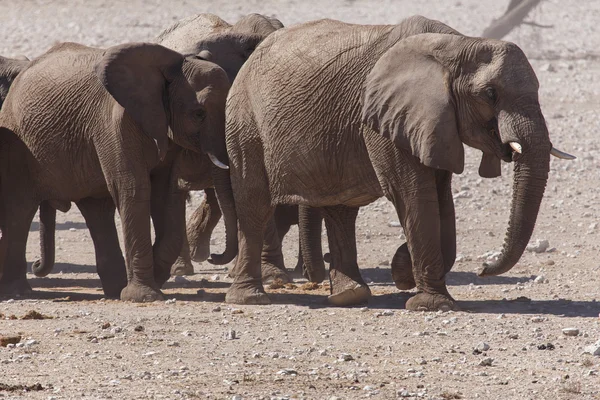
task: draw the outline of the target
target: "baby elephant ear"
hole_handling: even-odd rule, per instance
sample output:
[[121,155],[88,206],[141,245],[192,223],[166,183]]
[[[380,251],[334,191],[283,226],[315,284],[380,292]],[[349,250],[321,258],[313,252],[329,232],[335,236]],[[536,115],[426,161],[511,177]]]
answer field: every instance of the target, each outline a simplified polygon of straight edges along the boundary
[[129,43],[112,47],[105,51],[101,60],[96,64],[95,69],[96,74],[109,93],[124,108],[126,113],[140,126],[144,133],[155,141],[161,160],[165,157],[168,146],[168,119],[165,111],[169,105],[162,102],[167,99],[167,87],[169,83],[178,78],[184,81],[182,69],[183,55],[157,44],[143,43]]
[[381,56],[366,79],[362,102],[362,120],[364,124],[394,142],[397,147],[408,150],[425,165],[434,168],[447,170],[459,174],[464,170],[464,152],[463,145],[459,137],[456,116],[450,90],[451,84],[449,74],[437,60],[420,46],[421,37],[435,34],[427,34],[413,36],[400,41]]

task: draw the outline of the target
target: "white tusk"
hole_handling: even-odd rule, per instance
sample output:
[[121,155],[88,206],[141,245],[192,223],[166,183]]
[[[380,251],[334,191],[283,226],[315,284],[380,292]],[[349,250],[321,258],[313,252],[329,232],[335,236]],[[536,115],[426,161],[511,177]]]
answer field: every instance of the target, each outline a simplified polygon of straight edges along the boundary
[[571,160],[576,159],[576,157],[567,153],[561,151],[553,147],[552,148],[550,154],[554,156],[555,157],[562,159]]
[[516,152],[520,154],[522,154],[522,147],[519,143],[513,142],[509,142],[510,147]]
[[226,165],[217,159],[213,154],[209,153],[208,154],[208,155],[213,164],[218,167],[222,169],[228,170],[229,168],[230,167]]

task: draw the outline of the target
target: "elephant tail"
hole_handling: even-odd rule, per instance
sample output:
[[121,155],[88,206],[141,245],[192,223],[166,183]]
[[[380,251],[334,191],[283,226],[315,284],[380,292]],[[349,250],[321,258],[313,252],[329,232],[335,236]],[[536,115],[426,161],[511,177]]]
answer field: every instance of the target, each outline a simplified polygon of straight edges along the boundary
[[321,237],[323,216],[320,208],[314,208],[307,206],[299,205],[299,231],[302,256],[304,263],[304,271],[308,278],[311,282],[320,283],[326,278],[326,272],[322,250]]
[[226,246],[225,251],[221,254],[212,254],[208,262],[215,265],[223,265],[231,262],[237,256],[238,250],[238,232],[237,215],[229,171],[215,166],[213,166],[213,181],[220,209],[221,209],[225,225],[226,235]]
[[34,262],[32,266],[32,272],[38,277],[46,277],[52,270],[55,263],[55,238],[56,216],[56,209],[47,201],[43,201],[40,205],[39,209],[40,211],[39,217],[40,223],[40,251],[41,255],[39,259]]

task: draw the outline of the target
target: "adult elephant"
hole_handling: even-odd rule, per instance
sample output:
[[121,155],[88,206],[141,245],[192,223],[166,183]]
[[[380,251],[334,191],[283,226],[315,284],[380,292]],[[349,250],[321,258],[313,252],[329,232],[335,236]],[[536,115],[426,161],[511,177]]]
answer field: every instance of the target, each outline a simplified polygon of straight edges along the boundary
[[[214,62],[225,70],[230,81],[234,80],[240,68],[258,44],[274,31],[284,26],[276,19],[257,14],[248,14],[232,26],[214,14],[199,14],[178,21],[158,35],[156,42],[182,54]],[[176,275],[194,274],[191,259],[198,262],[204,261],[209,257],[210,238],[213,230],[221,217],[221,213],[213,187],[210,164],[207,156],[183,149],[178,155],[176,176],[181,190],[206,190],[204,199],[189,221],[180,254],[170,272]],[[119,264],[124,266],[114,222],[114,206],[108,202],[91,211],[77,203],[88,224],[96,251],[97,265],[112,265],[114,270],[119,269]],[[298,206],[280,206],[277,210],[275,221],[276,231],[271,231],[269,239],[265,244],[262,258],[263,278],[289,280],[283,261],[281,250],[281,241],[292,224],[298,224]],[[321,219],[318,210],[302,209],[300,221],[305,221],[301,230],[304,239],[308,270],[307,275],[316,281],[321,281],[325,275],[321,245]],[[44,201],[40,206],[40,236],[41,258],[33,263],[32,270],[36,276],[45,276],[50,273],[54,265],[56,207]],[[165,282],[170,273],[164,268],[157,272],[159,282]],[[104,280],[114,280],[113,286],[124,280],[116,272]],[[305,267],[300,250],[297,270]]]
[[[323,207],[332,251],[331,278],[333,303],[350,305],[366,300],[371,294],[357,267],[354,230],[357,208],[385,196],[393,202],[405,232],[417,293],[405,304],[409,310],[455,309],[455,304],[446,287],[445,276],[454,261],[456,241],[451,186],[452,173],[462,173],[464,165],[463,143],[483,151],[479,174],[494,177],[500,174],[500,160],[515,162],[514,195],[504,249],[497,264],[485,268],[483,276],[507,271],[518,261],[531,235],[547,181],[552,146],[538,100],[538,81],[524,53],[513,43],[467,37],[439,22],[416,16],[395,25],[369,26],[324,20],[303,24],[274,33],[259,46],[241,70],[229,93],[227,107],[237,112],[227,114],[226,137],[232,192],[234,200],[232,209],[223,209],[224,215],[236,214],[239,222],[239,253],[233,273],[236,277],[225,298],[229,303],[262,304],[270,302],[261,284],[260,253],[264,230],[276,204],[289,203]],[[215,263],[229,261],[238,249],[237,225],[228,225],[226,252],[213,257]]]
[[[91,209],[97,209],[110,198],[121,214],[127,266],[127,286],[119,293],[122,300],[150,301],[162,298],[154,273],[154,265],[174,262],[177,252],[170,259],[156,257],[179,240],[185,222],[183,197],[172,174],[172,168],[181,148],[208,154],[217,165],[227,161],[223,138],[224,124],[224,102],[230,84],[221,67],[207,61],[189,58],[158,44],[130,43],[103,50],[72,43],[64,43],[55,46],[31,63],[14,81],[0,113],[0,230],[0,293],[25,293],[31,290],[26,278],[25,250],[29,226],[39,204],[44,200],[57,207],[72,201],[86,201]],[[150,235],[150,215],[153,219],[157,238],[153,247]],[[187,80],[202,84],[204,88],[198,95]],[[101,278],[114,272],[98,267]],[[105,291],[117,289],[104,287]]]

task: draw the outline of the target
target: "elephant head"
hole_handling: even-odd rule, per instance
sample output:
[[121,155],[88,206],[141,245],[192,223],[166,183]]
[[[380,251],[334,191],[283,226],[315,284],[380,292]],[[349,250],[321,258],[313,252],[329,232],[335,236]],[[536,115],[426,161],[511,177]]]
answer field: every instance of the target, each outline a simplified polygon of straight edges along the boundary
[[3,103],[6,98],[9,89],[12,83],[19,73],[27,67],[31,62],[24,56],[17,58],[12,59],[3,57],[0,56],[0,109]]
[[259,43],[274,31],[283,27],[282,23],[276,19],[258,14],[250,14],[241,18],[235,25],[230,25],[215,15],[209,14],[200,14],[180,21],[163,31],[157,38],[158,43],[177,51],[185,55],[196,55],[205,60],[213,62],[225,70],[232,83],[239,70]]
[[184,59],[181,54],[156,44],[140,43],[131,43],[113,47],[105,51],[102,58],[95,66],[95,72],[106,89],[125,111],[157,145],[160,158],[163,159],[167,151],[169,138],[182,147],[198,152],[206,153],[214,162],[221,157],[220,164],[225,161],[223,151],[225,146],[223,135],[219,144],[211,139],[215,132],[224,132],[224,97],[229,87],[226,75],[222,69],[205,61],[193,68],[186,68],[187,74],[193,77],[194,83],[205,85],[205,89],[199,90],[200,94],[191,86],[183,71]]
[[426,33],[409,37],[399,41],[383,54],[367,77],[364,88],[362,118],[367,126],[393,141],[398,147],[409,151],[426,166],[461,173],[464,167],[464,154],[463,143],[483,151],[483,156],[479,171],[482,176],[492,177],[500,175],[500,160],[514,163],[513,197],[508,228],[501,257],[495,265],[486,265],[480,275],[497,275],[510,270],[521,256],[532,234],[548,177],[550,155],[553,150],[538,99],[538,80],[525,55],[518,46],[507,42],[474,38],[451,34]]

